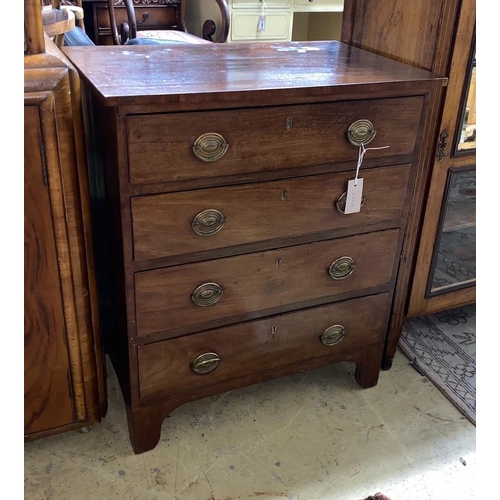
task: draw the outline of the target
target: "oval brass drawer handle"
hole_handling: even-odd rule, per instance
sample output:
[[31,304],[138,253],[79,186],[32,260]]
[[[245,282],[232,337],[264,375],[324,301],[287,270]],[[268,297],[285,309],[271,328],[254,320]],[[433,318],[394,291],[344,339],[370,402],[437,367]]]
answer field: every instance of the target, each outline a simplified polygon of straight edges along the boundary
[[215,234],[221,230],[226,220],[225,216],[219,211],[215,209],[207,209],[197,214],[192,221],[191,225],[194,232],[201,236],[210,236]]
[[[347,192],[344,192],[338,199],[335,203],[338,211],[344,214],[345,213],[345,209],[347,197]],[[361,205],[362,207],[366,200],[364,196],[362,196],[361,201]]]
[[342,256],[335,260],[330,266],[328,272],[331,278],[335,280],[339,280],[344,279],[350,275],[354,272],[356,266],[354,261],[351,257],[347,256]]
[[193,292],[191,296],[192,300],[197,306],[204,307],[216,304],[219,301],[223,294],[222,288],[216,283],[206,283],[197,287]]
[[347,133],[347,137],[350,143],[355,146],[367,145],[374,139],[377,133],[373,124],[369,120],[365,119],[360,119],[351,124],[349,128]]
[[333,325],[328,328],[322,333],[320,338],[322,343],[327,346],[332,346],[337,344],[344,338],[346,333],[345,328],[341,325]]
[[216,369],[219,365],[221,360],[217,353],[210,352],[202,354],[195,358],[190,365],[190,367],[194,373],[199,374],[206,374],[211,372]]
[[203,134],[196,139],[193,145],[193,154],[201,160],[207,162],[213,162],[218,160],[224,156],[227,151],[229,146],[222,135],[213,132]]

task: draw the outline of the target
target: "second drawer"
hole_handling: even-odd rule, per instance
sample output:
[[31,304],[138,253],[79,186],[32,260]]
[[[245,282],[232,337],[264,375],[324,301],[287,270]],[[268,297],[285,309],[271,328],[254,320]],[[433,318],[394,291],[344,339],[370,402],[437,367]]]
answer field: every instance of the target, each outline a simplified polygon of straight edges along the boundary
[[342,204],[338,203],[346,189],[348,180],[353,178],[353,172],[313,176],[305,178],[267,182],[245,185],[139,197],[131,200],[133,228],[134,259],[138,261],[193,253],[328,231],[339,230],[390,221],[398,222],[402,216],[411,165],[401,166],[370,169],[361,172],[360,177],[364,178],[364,203],[359,213],[346,215],[341,212]]
[[316,300],[328,300],[349,292],[359,291],[390,283],[399,237],[399,230],[391,230],[250,254],[137,273],[135,279],[137,336],[145,336],[158,333],[180,330],[186,333],[253,316],[262,315],[278,307],[312,303]]

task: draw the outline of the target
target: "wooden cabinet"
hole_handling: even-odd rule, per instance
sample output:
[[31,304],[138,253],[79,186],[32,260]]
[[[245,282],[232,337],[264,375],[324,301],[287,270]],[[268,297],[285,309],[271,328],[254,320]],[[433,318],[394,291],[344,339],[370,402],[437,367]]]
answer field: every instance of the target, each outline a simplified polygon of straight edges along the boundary
[[39,2],[25,1],[26,21],[24,67],[24,219],[25,265],[24,312],[25,322],[24,379],[25,439],[32,439],[90,425],[101,420],[106,410],[106,392],[92,251],[88,189],[85,173],[81,106],[79,102],[79,77],[49,38],[43,37]]
[[[301,52],[294,44],[180,45],[172,52],[157,46],[133,47],[142,57],[129,58],[130,47],[103,47],[89,55],[81,46],[64,49],[85,82],[93,153],[89,174],[101,188],[92,190],[96,211],[94,220],[102,224],[102,246],[110,249],[108,259],[100,259],[99,269],[111,272],[106,300],[115,326],[109,329],[110,352],[127,404],[131,440],[136,454],[157,446],[163,419],[179,405],[220,392],[326,364],[347,361],[356,363],[356,379],[362,387],[372,387],[378,380],[413,185],[418,174],[417,161],[431,93],[446,83],[427,72],[336,42],[312,42]],[[376,148],[367,152],[361,171],[364,187],[360,210],[347,214],[346,193],[349,180],[354,180],[361,145]],[[218,70],[207,83],[206,76],[214,66]]]
[[444,101],[436,152],[429,186],[426,206],[407,315],[411,317],[424,315],[473,303],[476,299],[476,154],[475,81],[476,77],[475,54],[475,2],[463,2],[458,18],[457,36],[451,52],[450,81]]
[[475,167],[475,32],[476,0],[418,0],[409,8],[406,0],[346,0],[342,36],[344,42],[433,72],[449,79],[448,87],[436,92],[431,98],[431,108],[420,160],[420,173],[417,177],[396,291],[394,306],[384,362],[386,368],[390,367],[402,330],[403,321],[408,317],[421,316],[475,302],[475,214],[476,192]]
[[25,312],[25,432],[29,434],[69,425],[75,420],[75,405],[71,383],[69,353],[66,346],[64,307],[58,265],[55,230],[48,184],[48,175],[42,133],[47,133],[47,123],[51,122],[54,105],[54,94],[50,93],[43,98],[25,103],[24,116],[25,131],[24,142],[25,176],[24,180],[25,220],[24,234],[25,254],[24,264],[25,284],[24,298]]
[[[179,29],[182,25],[182,21],[179,17],[178,11],[181,0],[134,0],[138,30],[150,30]],[[83,0],[83,6],[85,14],[86,24],[86,32],[96,45],[113,45],[113,41],[108,6],[108,0]],[[122,0],[115,0],[115,13],[118,27],[123,22],[127,22],[127,15],[125,6]]]

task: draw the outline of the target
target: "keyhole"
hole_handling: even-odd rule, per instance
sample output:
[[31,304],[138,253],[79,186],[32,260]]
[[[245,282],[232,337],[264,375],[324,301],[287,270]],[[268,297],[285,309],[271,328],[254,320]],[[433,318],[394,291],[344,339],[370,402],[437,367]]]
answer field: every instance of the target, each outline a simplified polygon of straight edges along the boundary
[[276,335],[277,331],[277,326],[275,325],[273,325],[271,329],[272,336],[274,337]]
[[282,259],[278,257],[277,259],[276,257],[275,264],[276,268],[277,268],[281,267]]
[[286,189],[285,189],[281,191],[281,200],[286,202],[287,198],[288,193]]
[[286,128],[288,131],[292,130],[293,126],[293,121],[291,117],[288,117],[286,120]]

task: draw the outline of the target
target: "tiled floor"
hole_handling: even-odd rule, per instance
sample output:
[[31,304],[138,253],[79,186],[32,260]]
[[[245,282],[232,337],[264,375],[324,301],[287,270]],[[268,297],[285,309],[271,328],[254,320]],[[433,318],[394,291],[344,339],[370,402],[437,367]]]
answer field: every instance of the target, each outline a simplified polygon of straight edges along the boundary
[[73,432],[25,444],[25,499],[104,500],[280,500],[359,500],[380,490],[394,500],[470,500],[475,498],[476,429],[434,386],[411,367],[405,355],[398,351],[392,370],[381,373],[379,383],[375,388],[363,390],[354,382],[353,365],[348,363],[331,366],[249,387],[182,406],[164,421],[161,441],[153,451],[135,456],[129,443],[123,402],[113,371],[109,372],[109,412],[104,421],[85,434]]

